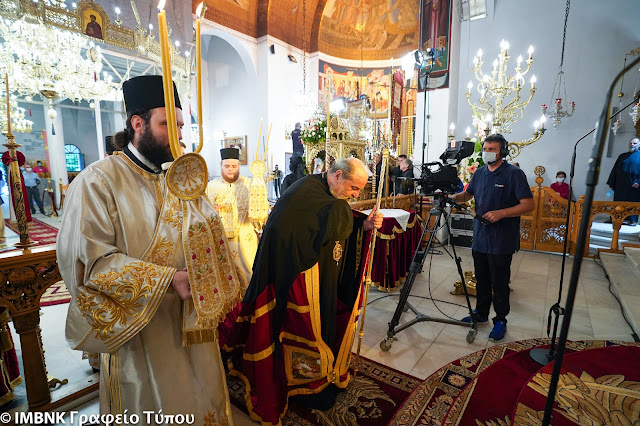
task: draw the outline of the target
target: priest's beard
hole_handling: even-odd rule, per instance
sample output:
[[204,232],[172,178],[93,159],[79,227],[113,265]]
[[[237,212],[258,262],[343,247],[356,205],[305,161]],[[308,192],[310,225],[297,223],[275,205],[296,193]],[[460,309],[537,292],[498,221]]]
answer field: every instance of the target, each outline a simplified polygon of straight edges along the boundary
[[149,125],[147,125],[144,132],[138,140],[137,149],[147,160],[159,169],[161,169],[161,164],[174,161],[169,144],[163,145],[161,141],[153,135]]
[[237,169],[232,176],[227,175],[223,170],[222,176],[225,181],[229,183],[233,183],[237,181],[239,177],[240,173],[239,169],[238,171]]

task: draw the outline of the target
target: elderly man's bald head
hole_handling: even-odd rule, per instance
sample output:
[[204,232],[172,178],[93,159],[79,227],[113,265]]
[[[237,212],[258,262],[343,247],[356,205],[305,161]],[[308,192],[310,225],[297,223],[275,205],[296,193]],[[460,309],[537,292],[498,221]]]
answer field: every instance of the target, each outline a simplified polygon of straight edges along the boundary
[[368,179],[368,172],[366,166],[358,158],[347,158],[335,161],[328,173],[327,177],[330,191],[334,197],[341,199],[357,198],[360,192],[366,184]]

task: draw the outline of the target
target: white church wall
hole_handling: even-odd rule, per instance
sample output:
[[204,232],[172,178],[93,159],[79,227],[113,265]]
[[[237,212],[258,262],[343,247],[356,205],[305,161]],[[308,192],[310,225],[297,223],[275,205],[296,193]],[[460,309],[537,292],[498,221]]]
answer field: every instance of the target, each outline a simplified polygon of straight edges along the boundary
[[[203,74],[207,77],[203,78],[203,127],[204,141],[201,153],[207,162],[210,176],[220,176],[220,155],[221,141],[225,132],[227,137],[240,136],[247,136],[248,144],[247,152],[248,156],[248,166],[241,166],[241,174],[250,176],[249,165],[254,158],[260,116],[259,103],[256,98],[258,84],[252,63],[247,64],[238,52],[239,45],[235,47],[216,35],[205,35],[203,39]],[[192,113],[197,117],[196,98],[192,97]],[[252,127],[251,123],[258,123]]]
[[[528,176],[530,185],[535,186],[533,168],[538,165],[546,167],[545,186],[553,183],[558,169],[569,173],[571,157],[574,143],[593,128],[603,108],[605,92],[615,76],[622,68],[624,57],[627,52],[640,46],[640,31],[637,24],[638,18],[637,2],[622,0],[601,1],[590,0],[571,6],[568,24],[563,68],[567,82],[567,96],[577,104],[575,114],[556,129],[547,121],[547,131],[541,139],[523,150],[517,160]],[[484,71],[490,71],[493,60],[497,56],[501,39],[509,40],[510,67],[511,71],[519,54],[526,60],[529,44],[535,47],[533,68],[527,78],[526,88],[530,87],[528,77],[535,74],[537,90],[521,121],[516,124],[512,133],[505,136],[512,141],[526,139],[532,136],[534,122],[541,116],[540,105],[552,103],[551,95],[560,60],[565,7],[565,2],[543,0],[535,2],[495,2],[488,2],[488,18],[461,24],[459,100],[457,115],[458,135],[471,122],[471,110],[464,97],[468,81],[476,81],[472,74],[473,58],[478,49],[483,49]],[[628,149],[628,141],[634,134],[627,109],[622,115],[623,130],[607,142],[613,144],[611,156],[603,158],[595,199],[603,199],[608,189],[605,183],[617,156]],[[585,193],[585,176],[593,139],[590,135],[580,143],[577,155],[575,193],[579,195]],[[625,77],[623,105],[629,103],[640,75],[637,71],[632,71]],[[617,106],[617,94],[620,88],[617,84],[612,105]],[[472,99],[478,99],[474,92]]]

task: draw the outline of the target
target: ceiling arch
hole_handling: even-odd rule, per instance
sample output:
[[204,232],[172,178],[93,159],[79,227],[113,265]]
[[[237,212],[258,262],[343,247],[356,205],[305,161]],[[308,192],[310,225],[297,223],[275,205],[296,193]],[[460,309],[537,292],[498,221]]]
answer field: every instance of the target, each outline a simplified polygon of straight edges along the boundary
[[[418,46],[419,0],[206,0],[207,8],[205,18],[232,29],[256,38],[269,35],[300,49],[304,48],[309,52],[319,51],[326,54],[346,59],[382,60],[400,56]],[[193,11],[197,6],[200,0],[193,0]],[[306,8],[306,17],[303,12]],[[304,27],[306,32],[303,37]]]

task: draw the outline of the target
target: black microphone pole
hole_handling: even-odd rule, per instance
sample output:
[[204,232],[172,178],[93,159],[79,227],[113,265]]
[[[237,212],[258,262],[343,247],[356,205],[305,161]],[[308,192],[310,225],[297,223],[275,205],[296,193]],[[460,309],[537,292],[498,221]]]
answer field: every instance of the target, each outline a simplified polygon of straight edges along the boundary
[[[545,365],[553,360],[555,353],[555,346],[559,321],[559,317],[564,314],[564,309],[560,306],[563,288],[564,273],[568,248],[568,240],[571,233],[571,225],[570,220],[571,214],[572,200],[574,200],[573,189],[573,182],[575,170],[577,147],[580,142],[595,131],[595,128],[581,137],[574,145],[571,163],[567,213],[565,225],[565,231],[562,263],[558,297],[557,301],[550,309],[548,317],[547,332],[548,338],[551,330],[551,316],[555,313],[553,332],[549,349],[537,348],[531,350],[530,355],[532,359],[542,365]],[[636,97],[634,100],[610,116],[609,120],[614,118],[625,110],[630,106],[638,102],[640,97]]]
[[638,57],[615,77],[606,94],[605,104],[599,120],[596,124],[591,156],[588,163],[586,182],[587,187],[576,247],[576,251],[568,291],[565,317],[562,324],[557,354],[555,358],[545,409],[543,421],[543,426],[549,425],[551,418],[561,368],[574,304],[580,271],[585,249],[587,232],[595,189],[599,176],[601,159],[604,148],[604,144],[609,128],[609,108],[615,84],[625,73],[640,63],[640,57]]

